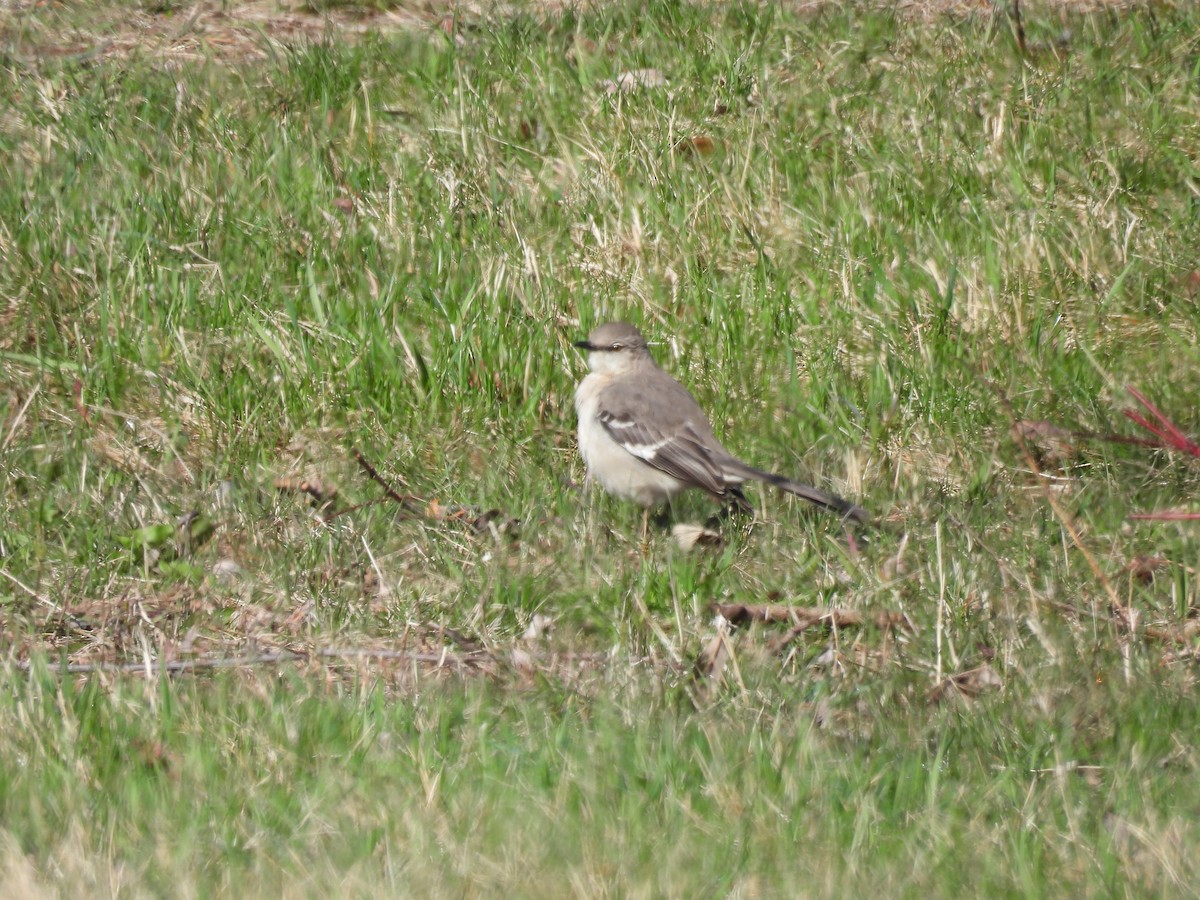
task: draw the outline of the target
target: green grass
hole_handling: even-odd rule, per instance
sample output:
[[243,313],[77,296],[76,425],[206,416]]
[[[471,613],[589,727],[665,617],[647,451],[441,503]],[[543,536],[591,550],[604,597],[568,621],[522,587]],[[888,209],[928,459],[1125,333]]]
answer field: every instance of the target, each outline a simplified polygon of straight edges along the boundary
[[[429,686],[398,702],[376,687],[320,692],[299,676],[231,678],[210,682],[73,684],[41,669],[0,710],[6,729],[1,801],[22,815],[8,819],[13,870],[31,867],[19,854],[50,860],[73,876],[113,877],[113,889],[171,893],[181,877],[198,880],[194,892],[357,893],[559,895],[563,892],[684,896],[707,892],[775,895],[880,891],[895,894],[1042,894],[1052,884],[1091,893],[1184,892],[1195,805],[1177,791],[1191,776],[1190,751],[1172,738],[1194,731],[1197,711],[1179,684],[1099,684],[1084,690],[1050,724],[1027,689],[1000,708],[948,711],[908,706],[899,696],[852,727],[840,712],[818,722],[779,700],[776,682],[760,686],[774,701],[747,694],[697,712],[672,688],[651,696],[625,680],[590,684],[586,694],[545,685],[530,694],[479,684]],[[1102,772],[1069,768],[1085,760],[1104,760]],[[35,758],[40,760],[37,779],[20,773]]]
[[[0,34],[0,618],[9,687],[0,701],[0,882],[8,893],[688,895],[1188,895],[1197,879],[1194,647],[1154,639],[1196,613],[1195,524],[1130,520],[1130,513],[1192,506],[1200,471],[1187,456],[1088,438],[1037,473],[1008,432],[1018,419],[1132,437],[1130,383],[1193,434],[1200,367],[1194,273],[1200,265],[1200,14],[1170,5],[1085,16],[1027,9],[1029,41],[1043,47],[1069,28],[1067,46],[1022,56],[1004,17],[907,19],[866,7],[695,6],[653,1],[461,22],[461,37],[392,31],[285,45],[257,37],[243,60],[178,61],[147,51],[61,59],[46,52],[75,14],[79,35],[120,36],[121,16],[103,3],[22,14]],[[757,520],[725,525],[725,549],[685,556],[659,533],[643,556],[638,510],[582,491],[571,396],[584,364],[570,343],[602,320],[635,320],[742,458],[852,497],[891,525],[854,554],[835,520],[756,489]],[[713,633],[709,604],[770,601],[904,612],[910,631],[809,632],[775,655],[765,626],[739,631],[721,684],[698,687],[689,667]],[[62,666],[344,649],[463,655],[477,644],[493,654],[481,674],[434,673],[428,663],[376,655],[167,676],[66,672]],[[519,520],[515,533],[478,532],[444,512],[459,506]],[[356,447],[423,512],[405,515],[352,460]],[[660,70],[668,85],[607,95],[603,82],[640,67]],[[336,517],[322,517],[295,484],[336,487]],[[699,522],[713,507],[699,496],[681,501],[675,518]],[[958,674],[971,698],[935,701],[939,683]],[[1151,555],[1167,563],[1144,584],[1126,566]],[[522,639],[535,614],[555,620],[549,638]],[[1113,595],[1137,614],[1132,633],[1110,614]],[[514,646],[538,653],[539,672],[509,663]],[[142,10],[169,32],[187,10]],[[571,650],[586,662],[541,665]]]

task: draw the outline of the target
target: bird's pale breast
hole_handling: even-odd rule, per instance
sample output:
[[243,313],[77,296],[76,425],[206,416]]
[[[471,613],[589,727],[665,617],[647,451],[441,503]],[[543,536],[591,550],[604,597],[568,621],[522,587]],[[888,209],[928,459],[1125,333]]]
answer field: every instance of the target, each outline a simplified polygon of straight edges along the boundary
[[580,383],[575,394],[575,403],[578,419],[578,445],[586,465],[589,479],[596,479],[607,492],[621,498],[631,500],[645,507],[655,506],[667,501],[685,486],[676,479],[632,455],[613,439],[595,413],[599,395],[608,379],[592,373]]

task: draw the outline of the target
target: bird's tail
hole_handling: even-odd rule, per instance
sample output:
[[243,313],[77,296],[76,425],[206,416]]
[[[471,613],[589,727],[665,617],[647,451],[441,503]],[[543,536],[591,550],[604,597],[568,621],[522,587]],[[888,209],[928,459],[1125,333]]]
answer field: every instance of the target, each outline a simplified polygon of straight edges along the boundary
[[748,478],[764,482],[801,498],[821,507],[836,513],[843,518],[861,524],[870,524],[872,520],[868,512],[863,508],[838,496],[824,492],[814,487],[800,483],[780,475],[759,470],[735,460],[738,474]]

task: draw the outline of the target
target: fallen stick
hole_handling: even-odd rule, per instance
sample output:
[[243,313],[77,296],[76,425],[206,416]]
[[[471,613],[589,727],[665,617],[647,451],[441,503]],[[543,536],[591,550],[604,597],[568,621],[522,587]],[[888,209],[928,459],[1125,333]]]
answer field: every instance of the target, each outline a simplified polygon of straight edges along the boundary
[[383,488],[386,496],[398,504],[407,511],[423,516],[426,506],[425,501],[412,495],[403,495],[396,491],[378,472],[358,449],[352,449],[351,454],[365,474]]
[[801,631],[818,626],[835,628],[872,626],[880,628],[902,627],[911,629],[911,625],[902,613],[887,611],[868,613],[852,610],[822,607],[798,607],[780,604],[753,605],[718,603],[710,607],[711,611],[720,615],[733,625],[751,622],[790,624]]
[[1142,633],[1145,638],[1165,643],[1184,644],[1192,643],[1200,633],[1200,620],[1193,619],[1179,625],[1155,626],[1146,626]]

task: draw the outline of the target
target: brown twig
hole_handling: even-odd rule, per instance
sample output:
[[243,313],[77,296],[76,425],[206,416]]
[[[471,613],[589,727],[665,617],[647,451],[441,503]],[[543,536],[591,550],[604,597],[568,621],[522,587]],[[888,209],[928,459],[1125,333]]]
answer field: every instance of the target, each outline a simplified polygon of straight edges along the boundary
[[796,633],[818,626],[835,628],[872,626],[880,628],[902,627],[911,628],[910,624],[902,613],[887,611],[871,613],[845,609],[821,607],[798,607],[780,604],[749,605],[726,603],[717,603],[710,607],[711,611],[720,615],[732,624],[742,624],[748,622],[781,623],[791,624]]
[[1181,625],[1169,626],[1146,626],[1143,630],[1143,635],[1150,639],[1165,643],[1182,644],[1191,644],[1200,633],[1200,620],[1192,619]]
[[[1095,557],[1086,546],[1072,516],[1059,504],[1048,484],[1042,479],[1037,480],[1044,497],[1061,526],[1066,530],[1073,543],[1082,556],[1109,599],[1111,609],[1124,620],[1123,624],[1128,624],[1128,611]],[[976,377],[991,388],[1008,415],[1010,422],[1010,431],[1031,472],[1039,471],[1035,456],[1026,439],[1019,429],[1011,428],[1018,420],[1013,406],[1001,386],[968,365]]]
[[[521,521],[507,516],[499,509],[491,509],[480,512],[475,508],[456,504],[443,507],[437,500],[427,501],[412,494],[400,494],[384,479],[360,451],[352,448],[351,453],[358,464],[368,476],[383,488],[387,498],[399,504],[407,515],[432,522],[449,522],[467,525],[477,534],[490,533],[497,536],[503,532],[515,537]],[[377,501],[372,501],[337,511],[327,519],[370,505]]]
[[355,460],[368,476],[383,488],[387,497],[399,504],[408,511],[415,512],[423,512],[426,505],[424,500],[412,495],[403,495],[394,490],[391,486],[378,472],[358,449],[352,449],[352,454]]
[[1165,510],[1160,512],[1150,513],[1138,513],[1130,514],[1128,518],[1138,520],[1179,521],[1191,521],[1200,520],[1200,513],[1194,512],[1188,512],[1180,510]]
[[764,604],[754,605],[723,603],[713,603],[709,610],[718,614],[730,624],[741,624],[749,622],[790,625],[786,632],[769,642],[770,653],[780,653],[802,633],[814,628],[838,629],[871,626],[885,630],[896,628],[912,631],[912,625],[902,613],[889,611],[866,612],[828,607],[799,607],[782,604]]
[[835,630],[846,627],[856,627],[864,625],[871,625],[886,630],[897,627],[911,630],[911,625],[901,613],[888,612],[878,613],[871,617],[855,616],[849,611],[834,611],[837,615],[803,618],[784,633],[771,642],[770,648],[773,653],[780,653],[799,636],[813,627],[827,627]]

